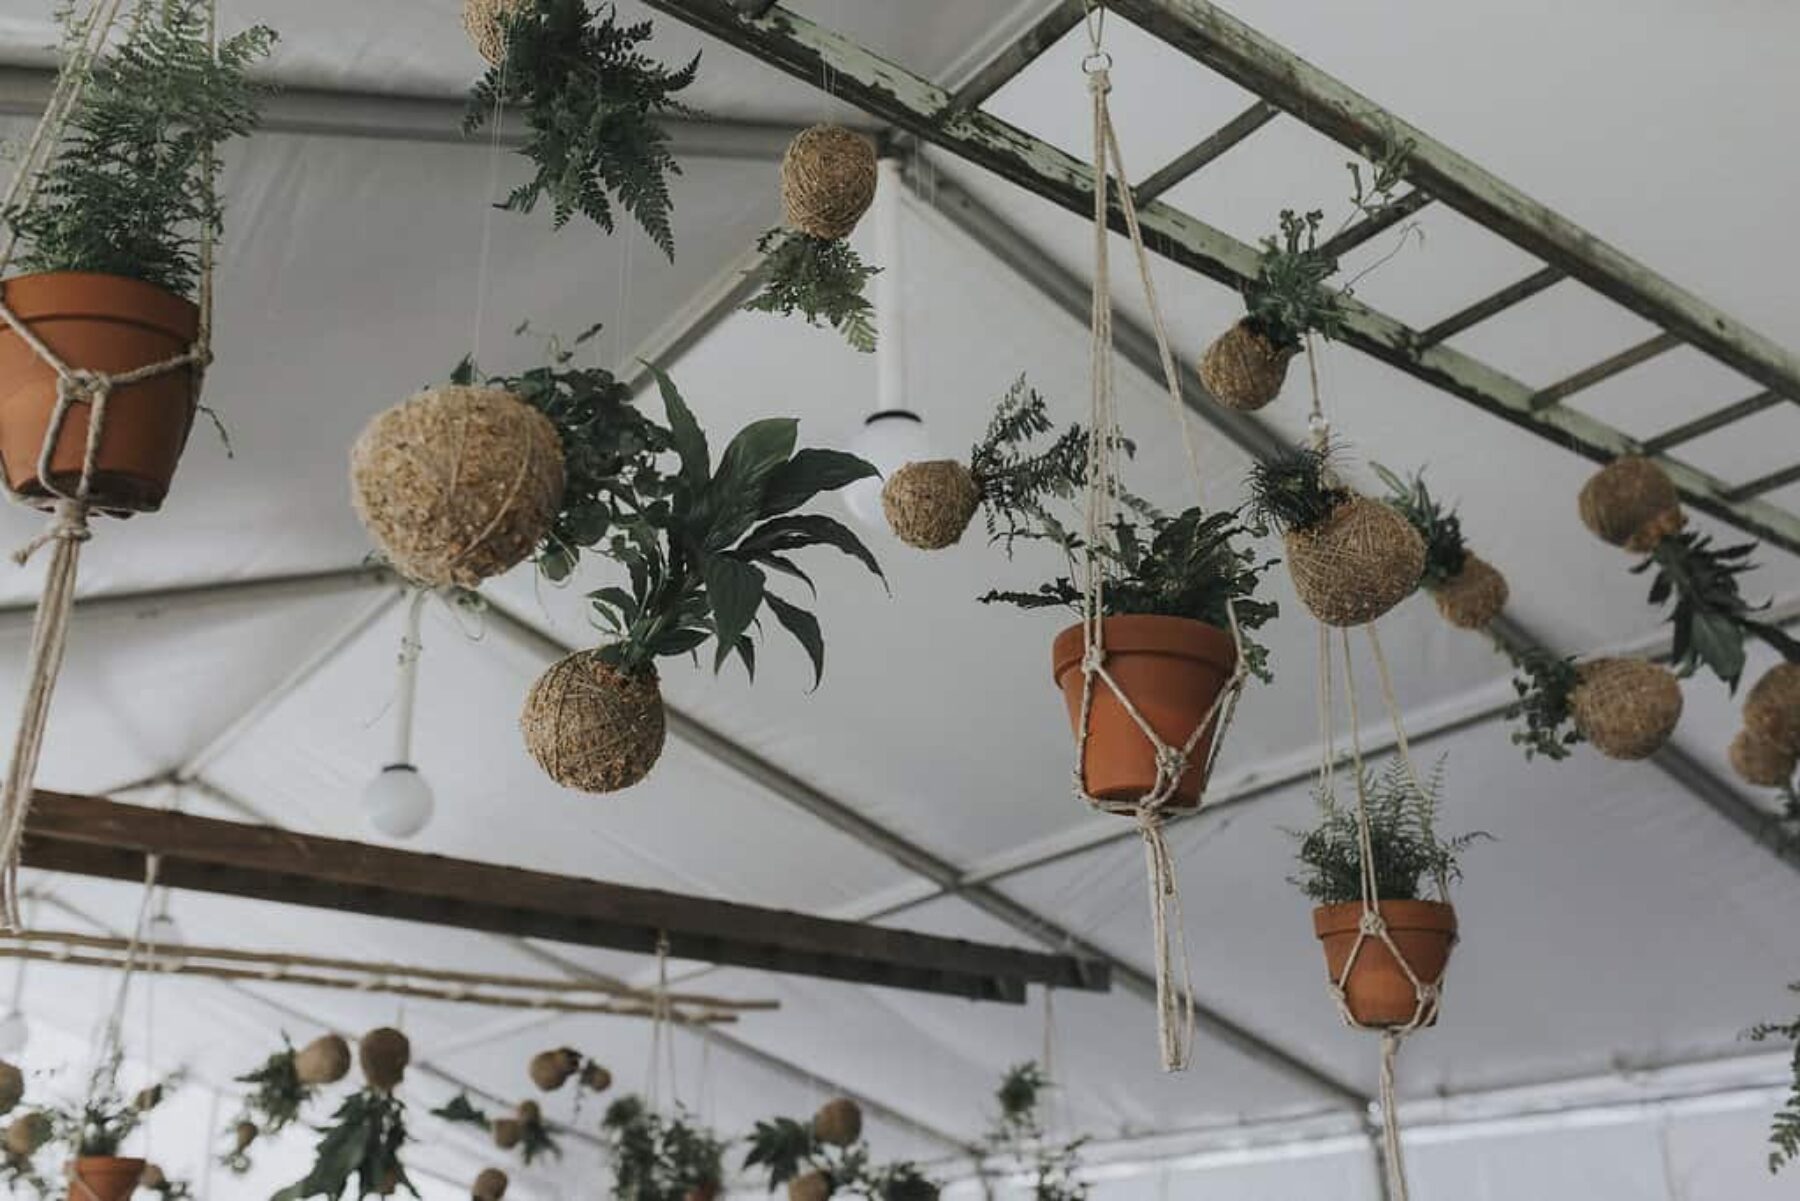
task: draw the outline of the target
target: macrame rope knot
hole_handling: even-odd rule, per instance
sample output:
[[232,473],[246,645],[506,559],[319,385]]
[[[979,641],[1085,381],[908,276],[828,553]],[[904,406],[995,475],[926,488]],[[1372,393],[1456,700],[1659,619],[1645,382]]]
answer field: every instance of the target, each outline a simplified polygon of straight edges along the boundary
[[53,542],[82,543],[92,539],[92,530],[88,524],[86,505],[66,500],[58,502],[54,518],[49,526],[17,550],[11,556],[16,565],[23,566],[41,548]]
[[1084,674],[1093,675],[1101,673],[1104,667],[1106,655],[1103,646],[1091,644],[1086,647],[1082,662],[1082,670]]
[[1387,924],[1378,910],[1369,907],[1362,913],[1359,924],[1361,933],[1376,938],[1382,938],[1386,935]]

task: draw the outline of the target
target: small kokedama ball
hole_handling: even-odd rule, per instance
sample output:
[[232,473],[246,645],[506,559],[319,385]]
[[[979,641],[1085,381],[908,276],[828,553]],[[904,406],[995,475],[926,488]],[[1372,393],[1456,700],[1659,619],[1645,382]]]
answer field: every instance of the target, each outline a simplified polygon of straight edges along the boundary
[[1766,672],[1748,692],[1743,709],[1745,727],[1767,742],[1800,756],[1800,663],[1780,663]]
[[583,1066],[580,1077],[580,1087],[588,1091],[603,1092],[610,1088],[613,1078],[611,1072],[600,1064],[590,1061]]
[[502,1201],[509,1185],[509,1179],[506,1173],[496,1168],[486,1168],[478,1175],[472,1188],[471,1201]]
[[156,1163],[147,1163],[139,1177],[138,1186],[142,1190],[156,1191],[165,1187],[168,1183],[166,1173]]
[[0,1061],[0,1115],[10,1113],[24,1096],[24,1078],[21,1070],[11,1063]]
[[54,1132],[50,1118],[42,1112],[30,1111],[15,1119],[7,1126],[4,1136],[5,1149],[10,1155],[21,1158],[30,1158],[53,1137]]
[[505,60],[507,46],[504,19],[512,14],[527,9],[533,0],[463,0],[463,24],[477,50],[488,63],[498,66]]
[[563,786],[593,793],[610,793],[642,781],[661,755],[666,735],[666,718],[657,675],[653,667],[623,673],[604,662],[596,651],[575,652],[552,666],[534,683],[525,701],[520,723],[527,747],[546,773]]
[[1200,360],[1199,375],[1208,392],[1215,400],[1231,409],[1248,412],[1261,409],[1276,399],[1283,387],[1290,362],[1298,352],[1293,348],[1280,346],[1260,332],[1248,320],[1240,320],[1210,344]]
[[1451,624],[1461,629],[1478,630],[1487,627],[1502,611],[1509,597],[1509,589],[1506,579],[1497,569],[1473,553],[1465,555],[1463,568],[1457,575],[1433,589],[1433,597],[1442,616]]
[[516,1109],[516,1116],[521,1125],[528,1128],[542,1124],[542,1118],[541,1109],[537,1103],[530,1100],[526,1100],[519,1103]]
[[336,1083],[348,1074],[351,1064],[351,1052],[346,1040],[337,1034],[333,1033],[318,1037],[295,1054],[295,1071],[299,1080],[303,1085],[316,1086]]
[[1425,545],[1415,528],[1388,505],[1354,495],[1315,528],[1291,531],[1284,536],[1290,573],[1301,600],[1318,619],[1331,626],[1348,627],[1375,621],[1417,589],[1425,565]]
[[835,1098],[825,1103],[816,1113],[813,1120],[813,1133],[815,1138],[825,1144],[842,1147],[855,1143],[861,1135],[863,1123],[863,1114],[856,1102],[847,1098]]
[[1664,747],[1674,730],[1683,711],[1683,696],[1676,675],[1665,666],[1638,659],[1604,658],[1579,666],[1579,680],[1570,697],[1574,725],[1604,755],[1619,760],[1640,760]]
[[1579,496],[1579,513],[1589,530],[1608,544],[1646,554],[1665,538],[1680,531],[1685,521],[1676,487],[1661,467],[1643,456],[1628,455],[1607,464],[1584,484]]
[[570,1047],[540,1052],[532,1058],[528,1066],[528,1075],[536,1087],[542,1091],[551,1092],[559,1089],[581,1069],[582,1056]]
[[789,1180],[787,1190],[789,1201],[828,1201],[833,1191],[830,1179],[824,1172],[814,1170],[795,1177]]
[[371,1031],[362,1038],[359,1047],[359,1059],[364,1077],[371,1086],[387,1093],[400,1084],[410,1060],[410,1043],[404,1034],[395,1029],[384,1027]]
[[504,1150],[510,1150],[518,1146],[523,1137],[523,1124],[515,1118],[495,1118],[491,1124],[490,1132],[496,1146]]
[[874,144],[865,136],[838,125],[816,125],[801,132],[788,145],[781,164],[781,185],[787,227],[826,241],[847,238],[874,200],[877,180],[877,162]]
[[1729,759],[1737,775],[1746,783],[1756,787],[1779,788],[1790,783],[1800,762],[1800,754],[1766,740],[1753,730],[1744,729],[1735,736],[1729,748]]
[[247,1149],[255,1140],[259,1133],[259,1129],[255,1123],[246,1120],[237,1122],[234,1128],[234,1141],[236,1151],[241,1152]]
[[563,493],[565,477],[561,442],[548,417],[510,393],[490,388],[447,386],[427,390],[371,419],[352,448],[351,473],[354,506],[375,543],[403,575],[424,586],[473,588],[527,559],[549,531]]
[[980,503],[981,489],[971,470],[955,460],[935,460],[905,464],[888,478],[881,493],[883,509],[892,532],[903,542],[920,550],[943,549],[959,541]]

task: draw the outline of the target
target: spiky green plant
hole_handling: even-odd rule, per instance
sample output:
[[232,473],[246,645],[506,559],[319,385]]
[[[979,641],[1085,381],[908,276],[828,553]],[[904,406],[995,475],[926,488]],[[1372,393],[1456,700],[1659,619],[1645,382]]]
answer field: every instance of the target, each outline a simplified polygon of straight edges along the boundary
[[[1366,770],[1361,785],[1367,816],[1377,895],[1382,900],[1421,900],[1429,883],[1437,883],[1443,890],[1460,877],[1460,855],[1470,844],[1489,836],[1479,832],[1443,840],[1435,830],[1445,767],[1441,759],[1428,778],[1415,781],[1413,770],[1396,756],[1378,773]],[[1363,900],[1361,842],[1357,810],[1322,786],[1315,791],[1321,817],[1312,829],[1294,834],[1299,841],[1298,858],[1305,871],[1289,880],[1319,906]]]
[[614,204],[628,212],[670,259],[674,254],[669,176],[681,173],[671,150],[666,118],[690,111],[674,97],[695,81],[700,55],[678,70],[667,69],[637,49],[653,35],[650,21],[621,26],[612,3],[590,8],[586,0],[535,0],[505,20],[506,52],[503,63],[491,67],[472,90],[464,120],[465,133],[477,133],[504,109],[521,111],[529,131],[520,152],[535,164],[532,177],[512,190],[501,207],[528,213],[547,195],[552,203],[554,225],[559,229],[579,212],[610,234],[614,231]]
[[881,1166],[873,1163],[866,1140],[860,1139],[844,1147],[824,1143],[814,1135],[812,1123],[791,1118],[779,1117],[756,1122],[742,1168],[766,1171],[771,1192],[809,1171],[823,1174],[833,1196],[863,1197],[870,1201],[935,1201],[940,1188],[917,1164],[905,1160]]
[[805,233],[776,228],[763,234],[756,247],[764,256],[761,290],[743,305],[745,309],[788,316],[801,314],[809,325],[836,328],[856,351],[872,353],[877,345],[872,306],[865,295],[866,283],[882,269],[866,264],[847,241],[821,239]]
[[[1757,1041],[1778,1040],[1793,1043],[1792,1070],[1792,1085],[1789,1095],[1772,1119],[1769,1139],[1772,1149],[1768,1158],[1769,1171],[1774,1174],[1800,1157],[1800,1017],[1785,1024],[1766,1023],[1759,1025],[1746,1032],[1745,1037]],[[1800,981],[1789,986],[1790,990],[1800,995]]]
[[[222,144],[250,133],[258,123],[258,102],[267,89],[249,79],[249,69],[269,54],[277,35],[266,26],[256,25],[219,43],[216,58],[209,45],[206,0],[151,0],[124,22],[125,36],[97,62],[49,162],[35,199],[0,210],[0,220],[19,234],[18,267],[33,272],[97,272],[142,280],[183,296],[192,296],[199,280],[201,236],[222,230],[223,210],[217,194]],[[59,15],[65,28],[65,54],[79,34],[79,15],[69,5]]]
[[1460,519],[1454,509],[1446,508],[1432,496],[1424,481],[1422,471],[1405,480],[1379,463],[1371,463],[1372,468],[1390,491],[1387,503],[1407,520],[1421,536],[1426,548],[1425,566],[1421,582],[1428,590],[1437,588],[1460,576],[1469,553],[1462,532]]
[[1245,301],[1250,325],[1275,346],[1298,350],[1309,331],[1331,339],[1341,335],[1344,313],[1340,295],[1324,282],[1338,271],[1337,259],[1321,251],[1317,240],[1324,213],[1315,209],[1302,215],[1285,208],[1279,213],[1279,235],[1264,238],[1257,276],[1245,285]]
[[1758,547],[1754,542],[1716,548],[1710,536],[1689,529],[1662,539],[1650,554],[1632,568],[1633,574],[1655,573],[1648,600],[1653,606],[1674,602],[1668,616],[1673,632],[1673,668],[1684,677],[1704,666],[1735,691],[1745,666],[1747,639],[1760,638],[1792,662],[1800,662],[1800,643],[1777,625],[1757,620],[1752,614],[1768,608],[1768,603],[1752,607],[1740,593],[1739,576],[1756,569],[1749,557]]
[[1330,446],[1298,446],[1253,464],[1248,481],[1248,510],[1257,520],[1274,526],[1284,532],[1310,530],[1324,523],[1352,494],[1333,479],[1330,469],[1335,449]]

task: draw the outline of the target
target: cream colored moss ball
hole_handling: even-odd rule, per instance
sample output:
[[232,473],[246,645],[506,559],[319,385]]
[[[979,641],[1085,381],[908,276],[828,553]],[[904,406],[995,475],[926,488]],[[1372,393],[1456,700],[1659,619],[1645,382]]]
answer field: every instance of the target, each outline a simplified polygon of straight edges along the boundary
[[933,550],[945,548],[959,541],[980,503],[981,489],[970,469],[955,460],[936,460],[906,464],[891,475],[882,489],[882,507],[892,532],[903,542],[918,549]]
[[804,130],[792,140],[782,158],[781,179],[786,226],[825,241],[847,238],[873,203],[877,179],[877,163],[874,145],[867,137],[838,125],[820,125]]
[[645,778],[661,755],[666,735],[666,716],[655,669],[623,673],[604,662],[596,651],[572,653],[546,671],[530,689],[519,723],[529,751],[548,775],[563,786],[593,793],[610,793],[630,786]]
[[1290,574],[1303,604],[1321,621],[1336,628],[1361,625],[1378,619],[1417,589],[1425,564],[1425,544],[1413,526],[1386,504],[1355,495],[1337,507],[1327,519],[1315,528],[1290,532],[1284,536]]
[[1579,681],[1571,695],[1571,710],[1576,727],[1603,755],[1620,760],[1639,760],[1649,757],[1667,743],[1681,717],[1684,701],[1677,677],[1666,666],[1636,659],[1614,658],[1593,661],[1579,666]]

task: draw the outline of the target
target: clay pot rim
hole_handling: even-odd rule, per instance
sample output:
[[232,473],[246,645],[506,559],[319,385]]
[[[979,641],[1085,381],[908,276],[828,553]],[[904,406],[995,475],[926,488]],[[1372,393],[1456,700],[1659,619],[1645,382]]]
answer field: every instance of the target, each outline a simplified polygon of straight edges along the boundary
[[[1228,632],[1210,623],[1187,617],[1144,614],[1123,614],[1102,618],[1107,653],[1150,654],[1199,660],[1220,666],[1224,674],[1229,675],[1236,665],[1236,644]],[[1060,688],[1063,676],[1080,665],[1085,651],[1084,623],[1078,622],[1057,634],[1052,646],[1053,680]]]
[[8,277],[0,283],[8,306],[23,320],[116,318],[127,311],[139,322],[191,343],[198,335],[199,307],[192,301],[158,285],[132,277],[99,272],[55,271]]
[[[1377,903],[1377,908],[1393,931],[1443,932],[1455,936],[1459,930],[1455,905],[1446,902],[1413,900],[1382,900]],[[1316,937],[1322,939],[1333,935],[1354,934],[1359,930],[1363,909],[1363,901],[1354,901],[1315,907],[1312,914]]]

